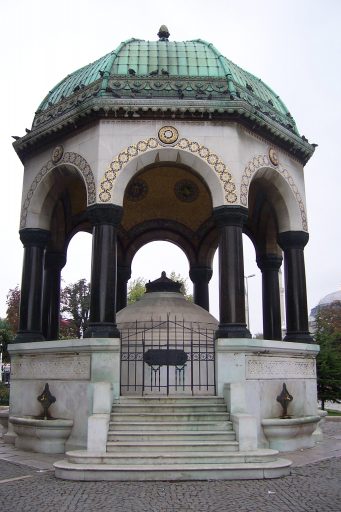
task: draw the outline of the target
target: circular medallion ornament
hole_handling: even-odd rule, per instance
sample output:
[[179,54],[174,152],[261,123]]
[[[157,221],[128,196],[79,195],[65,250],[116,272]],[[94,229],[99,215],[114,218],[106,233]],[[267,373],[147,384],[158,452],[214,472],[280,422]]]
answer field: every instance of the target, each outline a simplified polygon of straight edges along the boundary
[[183,202],[191,202],[195,201],[198,197],[199,193],[199,189],[195,183],[189,180],[179,180],[175,185],[175,194],[178,199]]
[[64,151],[64,149],[62,145],[57,145],[53,151],[52,156],[52,161],[55,165],[58,161],[60,161],[63,155]]
[[177,129],[171,126],[165,126],[161,128],[160,129],[158,133],[158,134],[160,141],[166,144],[172,144],[177,141],[177,140],[179,136]]
[[279,162],[278,156],[274,148],[270,148],[269,151],[269,158],[271,162],[274,166],[276,166],[280,163]]
[[135,179],[133,182],[128,185],[127,190],[127,196],[128,200],[136,202],[141,200],[147,195],[148,189],[147,183],[144,180],[140,179]]

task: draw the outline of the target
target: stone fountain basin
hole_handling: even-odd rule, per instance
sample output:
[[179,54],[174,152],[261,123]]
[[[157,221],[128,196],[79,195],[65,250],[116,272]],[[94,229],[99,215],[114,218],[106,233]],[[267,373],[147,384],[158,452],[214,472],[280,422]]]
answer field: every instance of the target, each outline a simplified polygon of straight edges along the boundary
[[17,436],[15,440],[15,447],[21,449],[41,453],[48,453],[52,454],[65,452],[65,443],[71,432],[73,425],[73,420],[65,419],[42,419],[32,416],[27,416],[19,417],[10,415],[9,422],[13,425],[13,429]]
[[320,419],[320,415],[316,415],[312,416],[309,416],[293,418],[276,418],[264,419],[261,421],[264,433],[269,442],[269,447],[284,452],[292,451],[303,448],[309,448],[315,446],[315,441],[312,435],[316,428]]

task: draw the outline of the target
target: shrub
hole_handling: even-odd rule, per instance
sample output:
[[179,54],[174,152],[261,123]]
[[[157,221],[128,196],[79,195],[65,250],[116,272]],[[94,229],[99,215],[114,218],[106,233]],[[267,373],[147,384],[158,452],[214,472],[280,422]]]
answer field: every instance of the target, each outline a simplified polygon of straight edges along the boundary
[[9,391],[10,393],[9,386],[0,383],[0,405],[9,405]]

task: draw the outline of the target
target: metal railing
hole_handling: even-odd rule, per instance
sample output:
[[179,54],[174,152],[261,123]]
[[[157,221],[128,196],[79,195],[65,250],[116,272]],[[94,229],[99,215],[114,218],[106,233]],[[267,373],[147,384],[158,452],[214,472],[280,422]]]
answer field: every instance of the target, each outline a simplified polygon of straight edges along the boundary
[[212,324],[204,324],[173,320],[167,314],[167,320],[156,321],[152,319],[147,322],[137,322],[133,325],[120,325],[121,335],[121,395],[170,394],[215,394],[215,361],[214,334],[216,327]]

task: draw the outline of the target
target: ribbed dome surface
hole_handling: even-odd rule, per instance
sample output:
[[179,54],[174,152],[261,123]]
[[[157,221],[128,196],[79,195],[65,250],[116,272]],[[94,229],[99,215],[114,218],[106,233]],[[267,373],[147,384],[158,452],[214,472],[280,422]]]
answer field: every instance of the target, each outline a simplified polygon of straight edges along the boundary
[[[156,41],[148,41],[137,39],[130,39],[120,44],[117,49],[67,76],[50,91],[38,108],[34,122],[33,128],[80,107],[83,102],[95,97],[103,97],[110,98],[112,103],[122,104],[122,100],[134,100],[135,105],[150,99],[170,99],[185,104],[189,100],[199,100],[202,105],[214,110],[220,107],[224,109],[231,100],[242,101],[297,135],[297,129],[294,121],[281,99],[264,83],[226,58],[211,44],[200,39],[180,42],[169,41],[167,37],[161,37]],[[50,112],[49,116],[44,115],[46,111]]]
[[321,306],[331,304],[336,301],[341,301],[341,291],[338,291],[328,294],[320,300],[318,305]]

